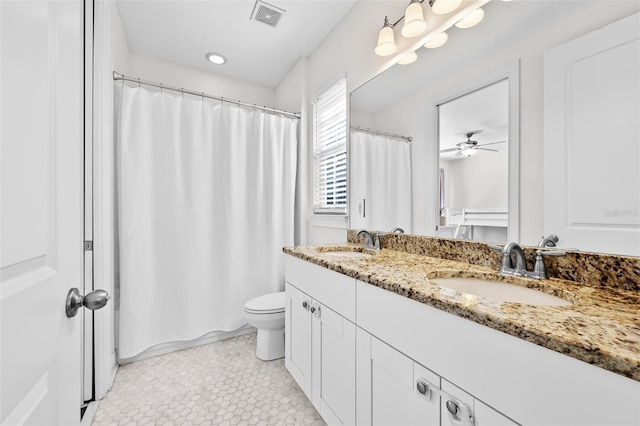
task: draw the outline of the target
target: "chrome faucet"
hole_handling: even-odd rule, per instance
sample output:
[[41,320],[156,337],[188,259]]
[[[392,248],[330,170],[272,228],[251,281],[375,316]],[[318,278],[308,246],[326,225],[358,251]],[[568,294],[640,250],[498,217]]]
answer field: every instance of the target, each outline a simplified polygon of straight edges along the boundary
[[364,247],[369,249],[380,250],[380,241],[379,237],[385,234],[376,233],[372,234],[365,230],[360,230],[357,234],[357,236],[364,235],[365,240],[364,243]]
[[538,244],[538,247],[544,248],[547,247],[556,247],[556,243],[558,243],[559,239],[557,235],[552,234],[550,235],[542,238]]
[[362,229],[356,234],[359,238],[360,235],[364,235],[364,244],[365,248],[376,249],[380,249],[380,238],[379,240],[377,233],[376,236],[376,241],[374,244],[373,239],[373,235],[368,231],[364,229]]
[[[521,276],[538,279],[547,279],[546,268],[544,262],[544,256],[562,256],[566,254],[564,251],[536,250],[536,257],[534,267],[532,271],[527,270],[526,261],[524,254],[520,246],[514,242],[510,242],[503,247],[492,245],[487,246],[491,249],[499,252],[503,255],[499,269],[499,273],[506,275]],[[515,257],[515,267],[513,264],[512,253]]]
[[392,233],[404,234],[405,232],[402,228],[398,227],[396,227],[392,229],[391,232]]
[[[498,251],[502,254],[502,258],[499,270],[500,274],[510,275],[525,276],[527,271],[524,254],[520,246],[516,242],[511,242],[502,247],[489,245],[489,248]],[[511,258],[512,252],[515,256],[515,266],[514,268],[512,257]]]

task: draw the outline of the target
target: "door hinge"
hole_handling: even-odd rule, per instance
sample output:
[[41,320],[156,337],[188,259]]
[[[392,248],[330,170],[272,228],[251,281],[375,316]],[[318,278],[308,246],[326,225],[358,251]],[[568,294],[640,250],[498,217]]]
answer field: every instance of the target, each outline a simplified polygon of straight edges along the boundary
[[93,249],[93,241],[85,241],[84,244],[84,250],[87,251],[92,251]]

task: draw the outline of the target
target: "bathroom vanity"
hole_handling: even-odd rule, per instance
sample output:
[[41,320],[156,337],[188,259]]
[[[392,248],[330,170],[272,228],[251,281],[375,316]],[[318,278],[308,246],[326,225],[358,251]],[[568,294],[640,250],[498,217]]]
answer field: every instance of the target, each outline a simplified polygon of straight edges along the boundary
[[[499,275],[493,265],[499,259],[471,253],[479,245],[462,247],[462,253],[475,264],[434,257],[437,253],[418,253],[411,236],[389,236],[381,251],[369,251],[356,244],[286,248],[286,340],[285,365],[328,424],[537,425],[597,425],[640,424],[640,326],[636,312],[640,297],[637,290],[585,284],[556,278],[540,280]],[[536,289],[570,303],[557,306],[510,303],[464,293],[437,284],[432,280],[445,277],[478,277]],[[429,244],[452,241],[420,237]],[[637,267],[637,258],[626,258],[627,264]]]

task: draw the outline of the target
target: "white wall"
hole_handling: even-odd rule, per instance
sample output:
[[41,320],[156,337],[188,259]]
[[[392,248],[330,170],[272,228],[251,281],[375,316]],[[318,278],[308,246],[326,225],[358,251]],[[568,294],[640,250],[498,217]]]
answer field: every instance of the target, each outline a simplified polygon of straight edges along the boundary
[[445,172],[445,186],[451,185],[449,193],[445,192],[447,207],[456,208],[501,208],[506,211],[508,207],[508,159],[507,150],[503,149],[497,152],[481,153],[474,156],[449,162],[449,173]]
[[[543,55],[546,50],[622,18],[640,10],[640,3],[632,1],[599,1],[582,13],[576,15],[514,46],[487,53],[473,62],[473,66],[452,66],[435,81],[426,83],[419,96],[405,101],[408,113],[391,115],[384,118],[390,126],[383,126],[384,130],[400,134],[410,134],[416,139],[426,140],[426,129],[416,129],[413,124],[424,120],[426,107],[424,100],[515,60],[520,60],[520,243],[536,244],[543,232],[543,195],[542,154],[543,110]],[[346,74],[348,91],[353,90],[373,77],[388,66],[384,58],[377,57],[373,52],[377,34],[385,15],[401,17],[405,2],[382,1],[360,1],[314,52],[309,59],[309,70],[308,93],[313,94],[342,74]],[[427,234],[426,225],[419,222],[419,218],[424,217],[429,204],[420,194],[426,193],[427,185],[432,185],[435,177],[427,174],[426,168],[414,163],[414,229],[416,233]],[[413,154],[414,161],[427,156],[425,145],[415,144]],[[317,241],[312,234],[305,243],[313,244]],[[382,120],[375,120],[377,126],[382,127]]]
[[[314,52],[308,60],[307,75],[303,96],[306,111],[311,111],[311,100],[323,90],[341,78],[347,77],[347,91],[350,92],[384,69],[386,60],[374,55],[363,54],[363,49],[373,52],[372,37],[374,41],[385,15],[395,10],[399,15],[406,6],[404,2],[392,1],[359,1]],[[303,121],[306,125],[307,144],[306,179],[302,183],[303,197],[307,205],[301,217],[303,232],[300,244],[319,244],[346,241],[347,219],[342,217],[320,217],[312,215],[311,174],[311,134],[312,128],[310,114],[303,114]],[[282,83],[277,88],[278,93],[284,87]],[[300,169],[299,174],[306,171]]]
[[148,57],[132,54],[129,58],[130,67],[129,73],[133,77],[199,92],[225,98],[263,106],[273,106],[275,102],[275,90],[268,87],[247,83],[168,62]]

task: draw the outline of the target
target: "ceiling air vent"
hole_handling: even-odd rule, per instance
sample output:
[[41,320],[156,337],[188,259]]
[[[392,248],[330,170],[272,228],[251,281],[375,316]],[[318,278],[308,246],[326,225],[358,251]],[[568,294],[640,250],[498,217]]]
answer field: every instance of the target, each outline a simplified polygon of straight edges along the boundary
[[260,0],[256,0],[252,14],[251,19],[268,25],[275,28],[278,24],[285,11],[282,9],[267,3]]

